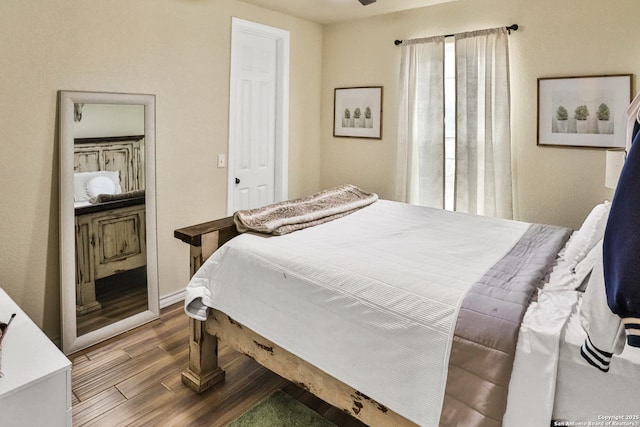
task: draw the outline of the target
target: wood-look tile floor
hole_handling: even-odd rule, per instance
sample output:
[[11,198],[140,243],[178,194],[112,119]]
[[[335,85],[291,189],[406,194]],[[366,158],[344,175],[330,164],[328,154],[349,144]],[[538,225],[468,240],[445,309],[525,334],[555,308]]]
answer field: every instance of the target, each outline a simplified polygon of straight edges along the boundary
[[226,381],[201,394],[195,393],[181,383],[181,371],[188,365],[188,319],[180,303],[162,310],[160,319],[105,342],[69,356],[72,361],[73,426],[223,426],[277,389],[281,389],[340,426],[351,427],[364,427],[359,421],[318,399],[286,380],[264,368],[251,359],[223,345],[219,350],[220,365],[226,372]]
[[87,333],[146,310],[148,306],[147,297],[147,289],[146,266],[136,269],[106,277],[95,281],[96,298],[103,305],[100,310],[81,315],[76,318],[78,336]]

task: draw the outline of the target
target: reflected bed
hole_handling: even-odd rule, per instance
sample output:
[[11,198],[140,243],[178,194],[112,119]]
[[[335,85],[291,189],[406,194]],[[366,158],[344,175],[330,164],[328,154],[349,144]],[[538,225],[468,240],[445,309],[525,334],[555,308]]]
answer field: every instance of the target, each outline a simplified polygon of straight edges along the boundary
[[144,135],[92,138],[78,138],[74,140],[74,201],[75,223],[76,273],[76,311],[79,316],[102,309],[102,304],[96,299],[95,280],[141,267],[146,265],[145,206],[145,195],[142,163],[144,147]]

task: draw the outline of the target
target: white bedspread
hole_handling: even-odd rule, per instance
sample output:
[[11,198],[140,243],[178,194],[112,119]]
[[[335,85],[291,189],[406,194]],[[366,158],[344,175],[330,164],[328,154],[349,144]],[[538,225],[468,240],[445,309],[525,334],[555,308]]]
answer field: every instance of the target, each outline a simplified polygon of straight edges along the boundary
[[510,250],[530,225],[524,223],[441,211],[380,200],[372,205],[341,219],[284,236],[270,237],[248,234],[235,237],[207,260],[190,282],[186,291],[187,313],[203,321],[207,313],[201,304],[220,310],[251,329],[419,425],[433,426],[438,424],[446,375],[450,342],[459,305],[467,289]]
[[558,363],[561,345],[561,339],[568,320],[577,302],[579,292],[572,290],[541,290],[537,301],[532,303],[526,313],[520,329],[516,355],[509,387],[508,407],[502,422],[505,427],[531,427],[548,426],[552,418],[556,388],[556,378],[558,374]]

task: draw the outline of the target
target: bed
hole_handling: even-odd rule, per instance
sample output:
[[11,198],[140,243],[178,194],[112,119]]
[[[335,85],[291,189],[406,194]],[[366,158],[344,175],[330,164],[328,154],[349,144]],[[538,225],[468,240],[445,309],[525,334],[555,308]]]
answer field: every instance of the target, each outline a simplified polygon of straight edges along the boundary
[[[448,425],[549,425],[550,420],[577,420],[575,398],[563,399],[560,392],[571,379],[569,367],[583,363],[579,358],[562,356],[574,350],[566,334],[580,302],[580,289],[590,274],[592,258],[585,255],[582,240],[568,229],[454,213],[376,199],[330,221],[277,237],[251,232],[239,235],[233,217],[176,230],[175,236],[191,245],[191,280],[186,290],[185,308],[190,317],[190,366],[183,374],[183,382],[199,392],[224,379],[224,373],[217,363],[217,339],[222,341],[371,426]],[[532,375],[532,365],[541,370]]]
[[144,135],[91,138],[78,138],[74,140],[74,201],[75,223],[76,273],[76,313],[82,315],[101,309],[102,305],[96,298],[95,282],[97,280],[146,265],[145,207],[144,174],[143,169]]

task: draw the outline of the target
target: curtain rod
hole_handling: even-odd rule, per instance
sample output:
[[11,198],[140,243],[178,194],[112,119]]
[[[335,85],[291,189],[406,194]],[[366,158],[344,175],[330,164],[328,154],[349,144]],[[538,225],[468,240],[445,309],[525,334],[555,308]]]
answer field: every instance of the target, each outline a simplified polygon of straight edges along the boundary
[[[514,25],[507,26],[505,27],[509,34],[511,34],[511,31],[517,31],[519,27],[518,24],[512,24]],[[400,45],[405,41],[401,40],[395,40],[394,43],[396,46]],[[448,35],[444,35],[444,37],[452,37],[456,35],[454,34],[446,34]]]

